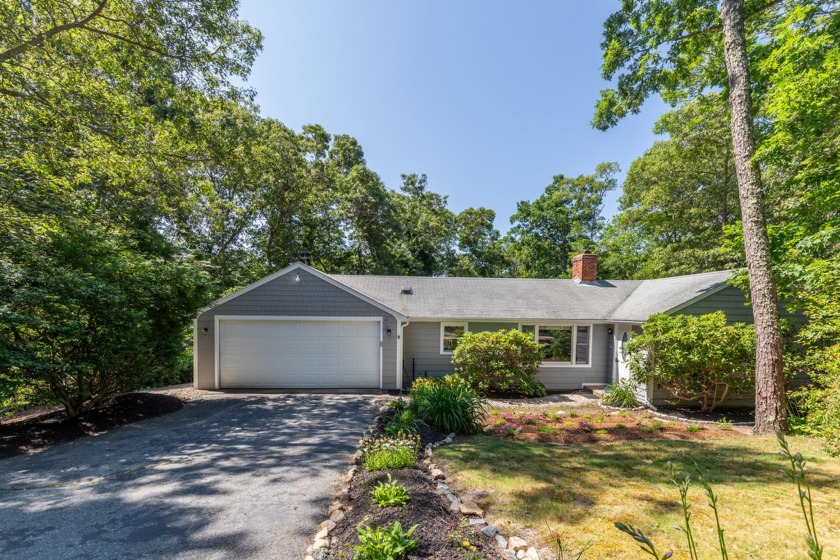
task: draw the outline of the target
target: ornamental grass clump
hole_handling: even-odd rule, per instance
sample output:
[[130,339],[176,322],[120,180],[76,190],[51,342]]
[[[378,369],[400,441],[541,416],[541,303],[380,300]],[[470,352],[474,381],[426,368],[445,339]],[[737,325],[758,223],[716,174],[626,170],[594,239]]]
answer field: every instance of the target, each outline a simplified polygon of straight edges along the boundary
[[410,467],[415,464],[420,446],[420,439],[419,435],[400,433],[396,437],[376,438],[377,439],[366,437],[362,439],[361,446],[364,451],[364,466],[369,471],[374,471]]
[[602,403],[605,405],[622,408],[636,408],[639,404],[634,392],[626,383],[622,382],[620,383],[612,383],[605,388]]
[[453,433],[461,435],[477,433],[482,430],[482,425],[479,419],[484,411],[485,401],[468,383],[459,377],[451,375],[436,379],[422,378],[414,381],[410,391],[410,410],[414,411],[419,419],[447,433]]

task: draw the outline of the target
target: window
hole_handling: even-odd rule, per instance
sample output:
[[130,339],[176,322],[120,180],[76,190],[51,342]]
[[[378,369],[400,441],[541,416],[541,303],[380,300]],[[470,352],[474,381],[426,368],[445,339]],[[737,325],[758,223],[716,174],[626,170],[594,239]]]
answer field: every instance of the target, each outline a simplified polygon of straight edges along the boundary
[[586,366],[590,365],[591,325],[558,325],[520,324],[521,332],[532,335],[541,348],[542,362],[546,365],[571,365]]
[[541,354],[543,362],[568,363],[572,363],[572,328],[568,326],[539,326],[537,341],[541,348]]
[[460,338],[467,330],[467,323],[441,323],[441,354],[450,354],[454,352]]

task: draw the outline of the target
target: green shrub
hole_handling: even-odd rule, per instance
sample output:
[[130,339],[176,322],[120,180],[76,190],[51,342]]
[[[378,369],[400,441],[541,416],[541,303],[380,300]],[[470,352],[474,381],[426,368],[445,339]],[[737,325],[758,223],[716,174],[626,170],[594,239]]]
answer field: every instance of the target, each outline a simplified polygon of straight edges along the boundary
[[535,379],[541,365],[540,346],[530,336],[515,329],[492,332],[465,333],[460,339],[452,359],[456,374],[468,381],[473,388],[482,392],[510,392],[528,396],[545,396],[545,387]]
[[405,505],[410,500],[410,495],[407,488],[397,482],[393,481],[391,475],[387,474],[387,482],[382,481],[378,482],[371,492],[374,500],[380,508]]
[[605,390],[602,399],[603,404],[614,407],[629,408],[637,407],[639,404],[634,392],[626,383],[611,383]]
[[410,538],[418,526],[416,524],[405,532],[397,520],[393,525],[386,527],[377,526],[376,528],[358,526],[360,545],[354,546],[355,551],[354,560],[402,560],[414,549],[418,540]]
[[550,426],[546,426],[544,425],[539,428],[540,433],[546,434],[549,435],[554,435],[558,433],[558,429]]
[[388,406],[390,410],[400,412],[406,409],[408,405],[407,401],[400,397],[390,402]]
[[727,397],[745,395],[754,387],[755,331],[752,325],[738,323],[729,325],[722,311],[699,316],[654,314],[642,328],[642,333],[633,337],[627,344],[628,362],[633,383],[647,384],[654,378],[678,400],[695,402],[705,411],[712,410],[724,402]]
[[366,438],[361,441],[364,451],[364,465],[367,470],[372,471],[410,467],[416,463],[420,442],[419,436],[413,435],[400,434],[399,437],[374,439]]
[[385,427],[385,432],[391,436],[396,436],[400,434],[412,434],[417,433],[417,429],[419,422],[414,411],[406,409],[391,418]]
[[692,433],[696,433],[701,431],[705,429],[702,425],[696,424],[691,424],[686,427],[686,432]]
[[647,433],[653,433],[662,429],[663,429],[663,424],[659,421],[654,421],[648,424],[644,424],[640,426],[640,430]]
[[468,434],[480,432],[482,428],[479,418],[484,409],[484,400],[466,381],[457,376],[448,376],[438,379],[425,378],[416,380],[410,389],[411,407],[423,421],[444,431],[459,434]]

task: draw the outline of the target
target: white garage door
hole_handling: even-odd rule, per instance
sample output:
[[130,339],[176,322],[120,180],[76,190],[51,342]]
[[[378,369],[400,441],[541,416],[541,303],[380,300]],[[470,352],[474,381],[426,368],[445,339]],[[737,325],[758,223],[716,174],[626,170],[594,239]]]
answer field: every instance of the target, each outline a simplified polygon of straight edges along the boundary
[[219,374],[221,388],[380,388],[380,323],[376,321],[342,320],[338,321],[311,320],[219,320]]

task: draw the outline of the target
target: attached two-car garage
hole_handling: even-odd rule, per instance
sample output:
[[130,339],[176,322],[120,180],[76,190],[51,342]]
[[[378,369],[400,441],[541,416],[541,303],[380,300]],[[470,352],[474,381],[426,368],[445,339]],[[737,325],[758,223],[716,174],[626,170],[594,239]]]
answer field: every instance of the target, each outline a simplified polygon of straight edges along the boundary
[[218,317],[217,372],[220,388],[267,388],[290,389],[326,388],[379,388],[381,383],[381,318],[335,318],[323,319]]

